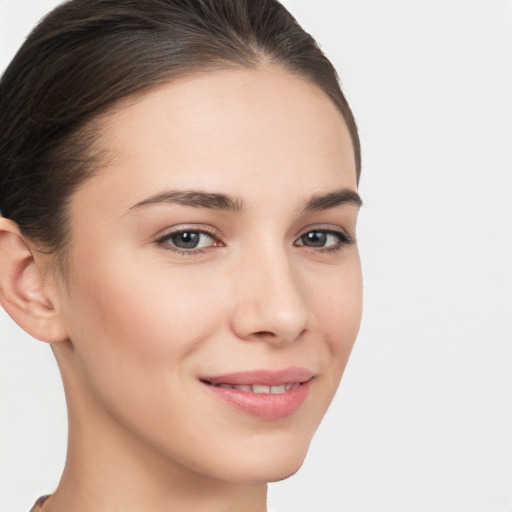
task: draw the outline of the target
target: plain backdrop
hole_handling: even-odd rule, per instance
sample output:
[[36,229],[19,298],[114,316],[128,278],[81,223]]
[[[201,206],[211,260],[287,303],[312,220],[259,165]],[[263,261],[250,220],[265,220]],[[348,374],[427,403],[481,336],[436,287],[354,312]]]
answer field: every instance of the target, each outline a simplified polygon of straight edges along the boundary
[[[358,121],[363,147],[363,172],[360,190],[364,201],[358,234],[364,269],[365,308],[362,329],[340,389],[315,438],[303,468],[295,477],[270,486],[270,506],[282,512],[512,512],[512,381],[511,377],[512,299],[512,1],[501,0],[285,0],[285,4],[321,45],[338,69],[341,82]],[[27,512],[37,496],[54,490],[64,464],[66,431],[65,405],[58,372],[49,348],[25,335],[2,311],[0,315],[0,511]],[[4,68],[34,23],[58,2],[49,0],[0,0],[0,69]]]

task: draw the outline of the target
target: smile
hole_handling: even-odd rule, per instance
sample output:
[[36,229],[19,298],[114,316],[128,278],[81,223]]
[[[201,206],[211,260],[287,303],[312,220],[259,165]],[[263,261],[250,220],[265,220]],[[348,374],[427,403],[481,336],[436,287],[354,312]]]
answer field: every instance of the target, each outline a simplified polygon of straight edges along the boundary
[[307,369],[291,368],[279,371],[260,370],[256,371],[235,373],[219,376],[199,379],[211,394],[217,399],[243,413],[264,420],[280,420],[292,415],[300,409],[308,397],[311,384],[314,379],[314,374]]
[[301,383],[300,382],[290,383],[283,385],[277,385],[271,386],[255,384],[251,385],[241,385],[222,383],[217,384],[206,382],[208,384],[213,386],[222,388],[227,389],[236,389],[242,391],[254,393],[259,394],[279,394],[287,392],[292,390],[298,387]]

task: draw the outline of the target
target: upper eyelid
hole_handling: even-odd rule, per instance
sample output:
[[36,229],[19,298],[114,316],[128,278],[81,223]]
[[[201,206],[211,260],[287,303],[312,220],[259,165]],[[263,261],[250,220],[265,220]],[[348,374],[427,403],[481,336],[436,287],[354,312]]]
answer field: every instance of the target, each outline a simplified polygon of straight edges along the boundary
[[188,225],[184,224],[162,230],[159,234],[156,235],[156,239],[159,240],[164,239],[175,234],[186,232],[196,232],[205,234],[219,241],[223,236],[218,230],[210,226],[206,225]]
[[311,231],[322,231],[334,233],[341,233],[347,236],[351,237],[350,231],[342,227],[342,226],[330,224],[321,223],[319,224],[313,224],[301,229],[295,236],[298,238]]
[[343,229],[323,228],[311,228],[302,232],[298,235],[297,239],[299,239],[306,234],[310,233],[311,232],[320,232],[328,234],[332,234],[336,235],[337,234],[342,235],[347,237],[351,237],[351,236],[348,231],[347,231]]

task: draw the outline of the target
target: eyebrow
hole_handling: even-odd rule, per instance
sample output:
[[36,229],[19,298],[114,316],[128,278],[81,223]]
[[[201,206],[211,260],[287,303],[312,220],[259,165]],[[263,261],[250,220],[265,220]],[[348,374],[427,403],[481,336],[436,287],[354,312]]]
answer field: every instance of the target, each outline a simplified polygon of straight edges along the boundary
[[309,212],[325,210],[345,204],[352,204],[360,208],[363,203],[358,193],[351,189],[347,188],[344,188],[339,190],[323,194],[316,194],[306,201],[306,202],[302,209],[305,212]]
[[233,198],[227,195],[220,193],[213,193],[195,190],[188,190],[184,191],[168,191],[154,195],[135,204],[129,209],[136,209],[157,204],[177,204],[185,206],[189,206],[199,208],[205,208],[215,210],[227,211],[235,213],[241,213],[245,208],[244,201],[240,198]]
[[[233,197],[220,193],[214,193],[197,190],[186,190],[184,191],[166,191],[147,198],[130,207],[130,210],[142,208],[153,205],[164,204],[176,204],[198,208],[202,208],[239,213],[245,211],[245,203],[242,198]],[[300,209],[303,212],[310,212],[330,209],[345,204],[353,204],[360,208],[363,204],[359,195],[352,189],[344,188],[339,190],[323,194],[316,194],[307,200]]]
[[329,192],[325,194],[316,194],[307,201],[302,209],[305,212],[313,212],[323,210],[327,210],[345,204],[352,204],[360,208],[363,206],[363,202],[356,191],[349,188],[342,188],[341,190],[337,190],[333,192]]

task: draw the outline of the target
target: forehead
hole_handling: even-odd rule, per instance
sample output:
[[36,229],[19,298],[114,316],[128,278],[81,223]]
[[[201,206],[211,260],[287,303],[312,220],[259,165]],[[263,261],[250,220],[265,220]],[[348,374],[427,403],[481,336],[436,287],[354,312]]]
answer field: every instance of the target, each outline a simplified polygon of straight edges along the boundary
[[123,190],[125,203],[133,204],[144,194],[153,194],[166,187],[190,189],[202,188],[257,198],[265,184],[269,188],[283,190],[309,188],[317,181],[320,188],[356,187],[355,165],[351,140],[341,113],[324,92],[316,86],[277,67],[266,67],[250,70],[225,70],[189,76],[158,87],[125,102],[113,111],[103,126],[102,144],[113,157],[106,168],[101,170],[88,186],[103,187],[107,195]]

